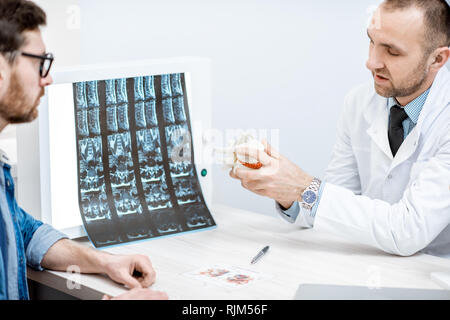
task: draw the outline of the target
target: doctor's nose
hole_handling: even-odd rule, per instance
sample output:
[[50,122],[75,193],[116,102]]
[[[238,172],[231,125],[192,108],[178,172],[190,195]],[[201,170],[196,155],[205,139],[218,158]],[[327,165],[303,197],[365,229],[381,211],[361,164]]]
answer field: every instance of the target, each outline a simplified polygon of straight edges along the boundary
[[378,69],[382,69],[386,66],[384,64],[372,50],[369,54],[369,55],[368,59],[366,63],[366,67],[371,71],[380,70]]

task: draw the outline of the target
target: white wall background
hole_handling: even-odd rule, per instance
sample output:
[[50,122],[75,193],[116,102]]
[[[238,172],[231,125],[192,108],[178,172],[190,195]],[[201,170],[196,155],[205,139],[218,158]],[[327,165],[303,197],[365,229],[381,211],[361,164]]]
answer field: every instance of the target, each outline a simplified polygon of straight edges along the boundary
[[[378,4],[379,0],[315,1],[283,0],[126,0],[79,0],[80,30],[73,18],[78,14],[72,6],[76,1],[39,0],[49,14],[49,26],[45,33],[48,49],[56,54],[58,65],[82,64],[180,56],[205,56],[211,58],[213,69],[213,127],[220,129],[250,128],[280,129],[280,152],[314,175],[321,176],[329,160],[335,137],[335,128],[345,94],[354,86],[371,78],[364,66],[368,50],[366,28],[369,17],[368,8]],[[218,166],[214,168],[214,199],[218,202],[267,214],[274,214],[273,202],[242,189],[238,182],[230,179],[227,173]]]
[[[291,0],[230,0],[226,1],[204,0],[140,0],[80,0],[81,14],[81,63],[90,63],[178,56],[206,56],[212,58],[213,74],[213,126],[218,129],[251,128],[280,129],[280,151],[311,173],[320,176],[329,160],[334,138],[336,122],[344,96],[351,87],[370,78],[364,66],[368,43],[365,29],[369,16],[366,9],[377,2],[372,0],[332,1],[319,2]],[[227,172],[216,166],[213,173],[215,201],[267,214],[274,214],[273,202],[242,189],[239,182],[229,178]]]
[[[74,65],[79,64],[80,60],[80,7],[77,0],[32,0],[43,8],[47,15],[47,26],[43,28],[43,37],[48,51],[54,53],[56,57],[52,68],[60,66]],[[16,125],[9,125],[1,132],[0,139],[0,148],[7,153],[12,163],[17,163]]]

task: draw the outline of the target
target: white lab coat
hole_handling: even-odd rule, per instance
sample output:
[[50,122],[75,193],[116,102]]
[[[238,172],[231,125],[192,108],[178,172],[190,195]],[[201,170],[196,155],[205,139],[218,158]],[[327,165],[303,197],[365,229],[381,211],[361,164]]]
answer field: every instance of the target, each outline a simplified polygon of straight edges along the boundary
[[[372,83],[354,89],[346,96],[343,114],[338,126],[337,141],[334,147],[332,159],[323,178],[326,182],[313,226],[318,227],[325,224],[334,232],[355,241],[371,245],[390,253],[405,256],[411,255],[421,250],[427,253],[442,256],[450,255],[450,73],[444,65],[437,75],[421,113],[417,124],[404,141],[394,159],[388,141],[388,116],[387,99],[378,95],[375,91]],[[301,224],[302,219],[298,219],[296,223]]]

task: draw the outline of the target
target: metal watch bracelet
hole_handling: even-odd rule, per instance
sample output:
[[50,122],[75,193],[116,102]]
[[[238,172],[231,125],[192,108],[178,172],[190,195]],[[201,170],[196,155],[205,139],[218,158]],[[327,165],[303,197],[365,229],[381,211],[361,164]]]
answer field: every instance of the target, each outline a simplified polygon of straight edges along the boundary
[[[305,209],[310,210],[311,210],[315,203],[316,203],[320,186],[321,184],[321,180],[317,178],[314,178],[310,184],[304,191],[302,194],[302,199],[301,204]],[[308,191],[312,191],[316,196],[316,198],[314,202],[310,204],[305,202],[303,199],[303,195]]]

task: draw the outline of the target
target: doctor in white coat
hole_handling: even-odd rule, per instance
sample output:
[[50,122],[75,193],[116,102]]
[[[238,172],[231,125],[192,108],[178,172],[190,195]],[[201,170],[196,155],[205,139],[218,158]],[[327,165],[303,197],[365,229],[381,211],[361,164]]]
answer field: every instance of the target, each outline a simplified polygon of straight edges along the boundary
[[266,145],[265,153],[254,150],[238,150],[241,155],[257,158],[264,166],[258,170],[235,169],[229,173],[232,177],[240,180],[243,187],[256,193],[276,200],[278,212],[285,220],[303,227],[311,227],[325,224],[338,234],[359,242],[374,246],[386,252],[407,257],[420,251],[441,256],[450,256],[450,73],[445,65],[450,55],[450,9],[445,0],[414,1],[387,0],[382,3],[373,17],[368,33],[370,44],[369,57],[366,65],[374,77],[374,83],[360,86],[351,91],[345,99],[343,115],[340,119],[332,158],[323,179],[313,177]]

